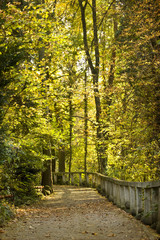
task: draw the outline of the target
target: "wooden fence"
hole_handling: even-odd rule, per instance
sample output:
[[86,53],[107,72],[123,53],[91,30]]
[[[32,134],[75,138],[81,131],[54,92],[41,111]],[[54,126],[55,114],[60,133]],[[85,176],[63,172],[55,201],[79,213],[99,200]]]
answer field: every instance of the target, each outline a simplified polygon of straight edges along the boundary
[[114,179],[104,175],[98,173],[68,172],[54,172],[53,175],[54,180],[54,184],[69,184],[81,186],[95,187],[102,194],[119,207],[130,213],[145,224],[150,225],[157,230],[158,233],[160,233],[160,181],[146,182],[129,182],[121,180]]

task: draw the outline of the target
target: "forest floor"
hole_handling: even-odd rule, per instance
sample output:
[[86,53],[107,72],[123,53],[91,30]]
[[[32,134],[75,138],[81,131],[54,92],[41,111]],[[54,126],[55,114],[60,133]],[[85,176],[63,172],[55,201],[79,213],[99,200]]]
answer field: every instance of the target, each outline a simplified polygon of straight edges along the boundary
[[109,203],[106,198],[99,195],[96,190],[89,188],[69,186],[54,186],[54,193],[38,203],[38,204],[17,209],[17,217],[6,225],[4,229],[0,229],[0,240],[46,240],[44,239],[53,240],[84,240],[88,239],[103,240],[156,240],[160,239],[160,235],[158,235],[151,229],[143,224],[127,213],[113,205],[110,201]]

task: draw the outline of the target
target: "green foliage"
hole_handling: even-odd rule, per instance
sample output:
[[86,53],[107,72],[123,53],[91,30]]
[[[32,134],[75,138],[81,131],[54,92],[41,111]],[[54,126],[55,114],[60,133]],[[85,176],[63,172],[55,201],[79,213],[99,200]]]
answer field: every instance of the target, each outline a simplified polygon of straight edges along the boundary
[[24,148],[23,149],[19,148],[12,144],[10,144],[7,148],[8,157],[4,163],[3,166],[2,174],[1,179],[1,184],[6,191],[14,196],[14,202],[17,206],[17,204],[27,203],[35,198],[37,198],[37,193],[35,189],[35,185],[38,184],[38,175],[40,172],[42,168],[42,164],[40,159],[36,156],[29,150]]
[[12,218],[13,218],[15,214],[14,213],[14,209],[12,205],[5,201],[1,201],[0,204],[0,227],[1,227],[8,221]]
[[112,91],[114,91],[114,95],[112,95],[112,105],[110,108],[110,117],[109,132],[110,132],[108,173],[112,176],[123,179],[137,181],[147,181],[157,179],[159,179],[159,152],[160,148],[159,141],[159,123],[159,111],[157,106],[159,106],[159,88],[158,79],[159,71],[157,67],[158,65],[158,57],[159,51],[155,41],[157,38],[157,23],[159,22],[157,18],[157,7],[158,1],[152,1],[147,3],[147,5],[142,2],[138,3],[132,2],[127,2],[122,6],[121,10],[124,14],[121,15],[118,35],[116,44],[117,50],[117,60],[115,86]]
[[[87,85],[84,89],[84,73],[88,67],[86,65],[83,42],[83,33],[80,18],[80,10],[77,2],[65,1],[58,1],[55,7],[53,1],[47,1],[43,4],[37,4],[29,1],[25,6],[14,4],[5,4],[0,11],[0,129],[0,162],[3,176],[2,181],[4,189],[14,193],[16,203],[30,202],[29,193],[32,199],[36,196],[34,186],[41,183],[40,173],[44,170],[42,163],[46,160],[54,159],[57,172],[60,161],[60,150],[65,154],[66,171],[68,171],[70,159],[72,152],[72,171],[84,171],[84,139],[85,135],[84,124],[84,93],[87,97],[88,121],[87,138],[88,142],[87,151],[87,171],[99,171],[99,161],[97,155],[97,126],[94,98],[94,90],[91,73],[87,71]],[[107,161],[106,173],[110,176],[122,179],[136,181],[154,180],[159,178],[160,166],[160,149],[159,138],[160,134],[159,109],[159,95],[160,91],[159,82],[159,33],[158,29],[159,23],[158,1],[139,2],[133,1],[121,1],[111,5],[107,1],[97,0],[97,17],[100,58],[99,75],[99,94],[101,109],[101,138],[98,143],[103,147],[103,156]],[[86,22],[89,50],[94,64],[92,13],[91,4],[89,0],[86,9]],[[114,81],[111,87],[108,79],[113,65],[113,51],[115,55]],[[117,29],[113,28],[116,21]]]

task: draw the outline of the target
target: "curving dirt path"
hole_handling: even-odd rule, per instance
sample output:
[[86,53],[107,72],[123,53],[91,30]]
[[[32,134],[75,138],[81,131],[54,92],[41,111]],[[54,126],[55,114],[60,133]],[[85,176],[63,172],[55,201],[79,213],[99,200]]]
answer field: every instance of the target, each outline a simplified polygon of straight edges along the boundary
[[158,235],[148,227],[144,225],[128,214],[118,208],[97,193],[94,189],[70,186],[55,186],[54,194],[47,197],[35,206],[17,209],[17,218],[8,224],[4,229],[0,231],[0,240],[46,240],[44,239],[53,240],[84,240],[88,239],[101,240],[160,240],[160,235]]

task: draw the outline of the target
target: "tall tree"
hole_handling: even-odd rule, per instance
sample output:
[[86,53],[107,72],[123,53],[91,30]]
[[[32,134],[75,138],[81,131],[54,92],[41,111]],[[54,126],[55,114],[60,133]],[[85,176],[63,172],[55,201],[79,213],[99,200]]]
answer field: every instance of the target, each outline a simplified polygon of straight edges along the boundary
[[[83,36],[84,48],[89,66],[92,74],[93,82],[94,93],[96,110],[96,115],[97,135],[97,152],[99,164],[99,171],[101,172],[105,172],[106,160],[104,152],[104,147],[102,144],[102,138],[103,140],[101,125],[101,106],[99,90],[99,70],[100,64],[99,47],[98,30],[97,25],[98,27],[97,19],[97,15],[96,0],[92,0],[92,5],[90,5],[88,1],[85,1],[79,0],[79,4],[81,11],[81,18],[83,29]],[[88,41],[87,27],[86,18],[86,9],[88,5],[91,9],[92,13],[93,29],[93,38],[94,50],[93,59],[90,51]]]
[[88,103],[87,88],[87,72],[85,72],[84,81],[84,136],[85,134],[84,139],[84,170],[86,174],[87,171],[87,155],[88,151],[87,153],[88,147]]
[[[159,13],[158,1],[144,2],[145,1],[137,2],[123,1],[119,8],[121,12],[119,16],[120,21],[119,24],[118,35],[116,40],[117,46],[117,69],[115,81],[117,91],[115,91],[111,109],[111,123],[114,123],[115,129],[111,128],[113,144],[112,147],[114,150],[115,169],[113,167],[109,169],[114,170],[118,177],[124,177],[131,179],[138,178],[143,181],[155,177],[159,171],[158,162],[159,162],[157,152],[159,148],[157,138],[158,134],[153,133],[154,131],[156,115],[159,115],[159,111],[153,107],[158,100],[155,96],[159,95],[158,85],[154,83],[158,77],[157,65],[158,63],[158,47],[157,40],[158,28],[157,28],[159,21],[157,17]],[[156,49],[153,55],[152,39],[155,43]]]

